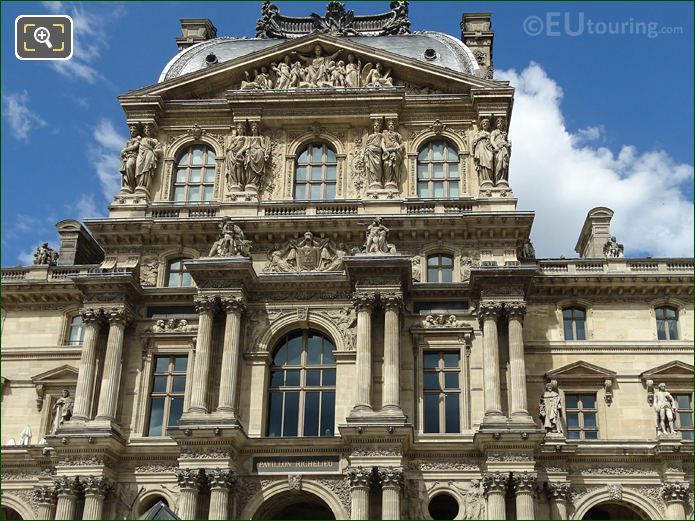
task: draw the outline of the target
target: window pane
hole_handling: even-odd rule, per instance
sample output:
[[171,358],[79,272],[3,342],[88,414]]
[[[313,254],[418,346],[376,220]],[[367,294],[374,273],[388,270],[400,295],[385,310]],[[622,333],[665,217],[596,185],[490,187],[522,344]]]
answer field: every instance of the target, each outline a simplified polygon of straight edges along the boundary
[[678,340],[677,321],[675,320],[670,320],[668,321],[669,333],[669,339],[672,340]]
[[577,308],[573,310],[574,316],[575,318],[583,320],[585,319],[585,312],[583,309],[579,309]]
[[449,368],[455,368],[459,367],[459,363],[460,357],[459,353],[444,353],[443,355],[444,363],[444,367]]
[[429,433],[439,433],[439,398],[437,394],[425,394],[424,399],[424,432]]
[[298,164],[307,164],[308,149],[306,150],[304,150],[300,155],[298,159]]
[[432,152],[432,161],[440,161],[444,159],[444,142],[434,142],[431,144]]
[[174,191],[174,201],[185,201],[185,187],[176,187]]
[[298,166],[296,172],[296,180],[298,180],[302,181],[306,179],[306,167],[302,166]]
[[210,165],[214,165],[216,157],[214,151],[211,149],[207,149],[207,164]]
[[581,395],[581,399],[583,408],[586,409],[592,409],[596,408],[596,399],[595,395],[591,394],[589,395]]
[[271,371],[271,387],[278,387],[283,385],[284,383],[284,371],[282,370]]
[[450,161],[458,161],[458,152],[454,146],[450,144],[447,144],[447,160]]
[[268,426],[268,436],[273,437],[281,436],[282,405],[283,392],[272,392],[270,396],[269,421]]
[[445,375],[445,388],[450,389],[455,389],[459,387],[459,372],[446,372]]
[[165,398],[161,397],[162,398],[152,398],[151,402],[150,417],[148,436],[161,436],[163,432],[163,424],[164,402]]
[[425,372],[424,375],[424,382],[423,380],[425,390],[439,390],[440,388],[438,373],[434,372]]
[[430,268],[427,272],[427,281],[430,282],[439,282],[438,271],[438,269],[434,269]]
[[186,371],[187,369],[187,363],[188,359],[186,355],[182,357],[176,357],[174,360],[174,371]]
[[567,424],[568,428],[579,427],[578,413],[568,413],[567,416]]
[[453,280],[453,269],[451,268],[442,268],[440,272],[441,276],[441,278],[440,282],[445,283],[451,283]]
[[691,440],[691,442],[694,438],[694,434],[693,431],[682,431],[681,433],[683,441],[684,440]]
[[565,340],[574,340],[574,338],[572,326],[572,322],[568,320],[564,320],[564,336]]
[[176,175],[176,182],[179,183],[183,183],[187,182],[187,178],[188,170],[186,169],[178,169]]
[[295,188],[295,199],[300,200],[306,199],[305,198],[305,185],[296,185]]
[[184,376],[175,376],[173,377],[172,388],[172,392],[176,393],[179,392],[183,393],[185,391],[186,377]]
[[328,200],[333,199],[335,199],[335,195],[336,188],[334,184],[326,184],[325,187],[324,199]]
[[436,368],[438,367],[439,355],[435,353],[434,354],[430,353],[428,354],[424,354],[424,367],[427,368]]
[[426,162],[428,160],[429,150],[427,146],[423,147],[425,148],[422,148],[418,155],[418,161]]
[[584,413],[584,427],[587,428],[595,428],[597,424],[596,423],[596,417],[595,413]]
[[299,365],[300,361],[302,346],[302,336],[296,336],[288,340],[287,361],[288,365]]
[[585,439],[589,440],[593,440],[598,439],[598,432],[594,431],[588,431],[584,433],[584,435]]
[[187,150],[181,157],[178,163],[180,165],[188,165],[189,157],[189,153]]
[[283,425],[283,436],[297,436],[298,415],[299,405],[299,392],[287,392],[285,395],[285,413]]
[[170,427],[178,425],[181,416],[183,411],[183,397],[175,397],[171,399],[169,415],[168,424]]
[[692,413],[687,412],[689,413],[679,413],[679,417],[680,423],[681,428],[689,428],[693,427],[693,420]]
[[666,334],[666,328],[665,321],[663,320],[657,320],[657,335],[659,340],[665,340],[667,339]]
[[334,165],[330,165],[326,167],[326,179],[329,180],[336,180],[336,166]]
[[686,394],[678,394],[674,396],[677,402],[679,410],[680,409],[690,409],[690,396]]
[[333,369],[325,369],[327,370],[323,370],[323,380],[322,385],[325,386],[334,386],[336,383],[336,371]]
[[434,192],[434,197],[437,198],[444,197],[444,183],[442,182],[435,182],[434,184],[433,182]]
[[322,343],[322,337],[314,335],[310,335],[308,338],[307,355],[307,365],[321,365]]
[[309,175],[311,180],[318,180],[318,181],[322,180],[322,170],[320,166],[312,166],[314,167],[309,167]]
[[456,433],[460,432],[459,396],[455,393],[450,395],[446,395],[445,400],[445,432],[450,433]]
[[215,169],[213,168],[207,168],[206,170],[205,168],[204,181],[206,183],[214,183],[215,179]]
[[213,186],[205,186],[204,189],[204,193],[203,200],[205,201],[209,201],[213,200],[214,188]]
[[451,256],[445,255],[441,255],[440,258],[440,262],[442,266],[447,267],[453,267],[453,259]]
[[433,175],[433,177],[437,179],[443,179],[444,177],[444,165],[441,163],[436,163],[432,165]]
[[201,190],[199,186],[194,186],[196,187],[189,187],[189,193],[188,200],[191,201],[200,201],[201,199]]
[[321,198],[321,187],[320,183],[315,185],[311,185],[310,198],[312,200],[320,200]]
[[192,281],[190,273],[184,272],[181,277],[181,286],[184,287],[191,287],[192,285]]
[[167,378],[167,376],[154,376],[153,392],[166,392]]
[[304,436],[317,436],[319,432],[319,406],[320,392],[307,392],[305,400],[304,421]]
[[575,440],[581,439],[580,438],[580,433],[577,431],[569,431],[568,434],[568,439]]
[[429,179],[429,166],[427,163],[421,164],[423,163],[418,163],[417,168],[417,173],[418,179]]
[[331,436],[334,434],[335,398],[335,392],[324,392],[322,397],[321,412],[321,418],[320,435],[325,436]]
[[190,182],[194,183],[198,183],[201,182],[201,169],[199,168],[192,168],[190,172]]
[[429,184],[426,182],[419,182],[417,186],[418,193],[418,197],[423,198],[429,198]]
[[335,163],[337,159],[336,160],[336,155],[334,151],[330,148],[327,146],[325,147],[326,151],[326,161],[329,163]]
[[202,165],[203,163],[203,149],[199,147],[194,147],[193,150],[192,162],[190,163],[193,165]]
[[568,409],[576,409],[578,406],[578,395],[572,394],[566,394],[565,397],[565,408]]
[[579,320],[579,319],[575,321],[576,335],[577,336],[576,340],[584,340],[586,339],[585,332],[585,324],[584,320]]
[[324,340],[323,351],[323,364],[328,365],[335,364],[335,360],[333,354],[333,345],[328,342],[329,341]]
[[168,371],[169,363],[169,358],[167,357],[157,357],[156,360],[156,364],[155,371],[158,372],[166,372]]
[[286,370],[285,375],[285,386],[300,386],[300,370]]
[[676,317],[676,311],[672,308],[665,308],[664,310],[665,314],[664,312],[666,318],[675,319]]
[[451,198],[459,197],[459,183],[455,181],[449,183],[449,191],[448,196]]
[[321,370],[307,370],[306,373],[306,386],[321,386]]

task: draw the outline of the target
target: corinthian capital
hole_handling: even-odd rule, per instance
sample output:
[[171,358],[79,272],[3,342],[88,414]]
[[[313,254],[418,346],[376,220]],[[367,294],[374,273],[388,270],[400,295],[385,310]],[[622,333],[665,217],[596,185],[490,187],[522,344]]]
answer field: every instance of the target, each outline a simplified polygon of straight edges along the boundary
[[690,489],[690,484],[686,482],[665,482],[661,488],[661,495],[665,502],[683,502],[687,499]]
[[376,296],[372,293],[356,292],[353,296],[353,303],[356,308],[358,312],[361,311],[372,311],[375,305],[376,300]]
[[79,478],[75,477],[62,476],[54,479],[55,490],[58,496],[76,496],[80,495],[81,491],[81,484]]
[[208,483],[211,489],[219,488],[224,489],[231,489],[237,481],[238,478],[236,473],[232,470],[216,469],[215,470],[209,471],[207,475],[208,479]]
[[130,313],[124,308],[109,308],[104,311],[107,319],[111,325],[119,325],[126,326],[131,318]]
[[403,294],[400,292],[388,292],[390,293],[381,294],[380,299],[382,303],[385,310],[400,311],[403,305]]
[[516,301],[514,302],[505,303],[505,309],[510,320],[516,320],[523,321],[526,313],[526,302],[522,301]]
[[402,485],[403,481],[403,470],[398,467],[382,467],[378,469],[378,473],[379,481],[383,489],[384,488],[393,488],[400,489]]
[[347,470],[347,474],[351,488],[369,488],[371,484],[372,478],[372,473],[371,468],[357,467],[352,467]]
[[204,484],[205,476],[202,470],[196,469],[181,469],[176,472],[178,482],[180,490],[190,489],[197,490]]
[[56,489],[50,486],[38,486],[33,489],[33,496],[37,504],[55,504],[57,500]]
[[550,500],[561,501],[566,501],[569,497],[570,487],[570,483],[552,482],[547,483],[546,494]]
[[512,475],[511,482],[514,489],[516,493],[523,492],[533,493],[536,487],[537,475],[536,473],[523,472],[521,473],[515,473]]
[[483,476],[483,485],[486,496],[488,494],[497,492],[498,493],[505,494],[507,485],[508,478],[508,474],[497,472],[492,473],[485,473]]
[[104,316],[102,310],[97,308],[84,308],[79,311],[84,325],[93,324],[98,326],[102,325],[104,320]]
[[197,312],[201,314],[206,313],[213,313],[217,306],[217,298],[213,296],[203,295],[199,295],[194,298],[194,305]]
[[246,306],[246,301],[243,297],[237,296],[225,296],[220,299],[221,304],[226,313],[232,313],[236,314],[240,316],[245,312]]
[[112,484],[108,479],[100,476],[88,476],[82,480],[85,495],[93,495],[105,497],[112,489]]
[[479,303],[478,312],[478,317],[481,322],[488,320],[492,320],[496,321],[500,315],[502,309],[502,305],[498,302],[483,301]]

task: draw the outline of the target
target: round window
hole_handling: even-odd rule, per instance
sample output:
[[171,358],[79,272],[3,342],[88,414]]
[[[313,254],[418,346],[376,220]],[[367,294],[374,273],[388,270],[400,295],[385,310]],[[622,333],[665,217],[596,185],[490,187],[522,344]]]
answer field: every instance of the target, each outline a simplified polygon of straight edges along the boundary
[[450,495],[446,494],[440,494],[432,498],[429,504],[428,509],[431,518],[435,520],[451,520],[455,519],[459,512],[459,505],[456,499]]
[[424,57],[428,60],[433,60],[437,58],[437,53],[434,49],[430,48],[427,48],[424,52]]

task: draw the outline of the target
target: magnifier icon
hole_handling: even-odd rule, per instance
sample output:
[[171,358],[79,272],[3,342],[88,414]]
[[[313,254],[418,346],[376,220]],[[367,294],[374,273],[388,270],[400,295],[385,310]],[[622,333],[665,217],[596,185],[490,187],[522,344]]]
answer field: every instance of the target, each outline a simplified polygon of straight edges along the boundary
[[50,50],[53,47],[50,41],[50,32],[45,27],[41,26],[35,29],[34,34],[34,39],[39,43],[45,44]]

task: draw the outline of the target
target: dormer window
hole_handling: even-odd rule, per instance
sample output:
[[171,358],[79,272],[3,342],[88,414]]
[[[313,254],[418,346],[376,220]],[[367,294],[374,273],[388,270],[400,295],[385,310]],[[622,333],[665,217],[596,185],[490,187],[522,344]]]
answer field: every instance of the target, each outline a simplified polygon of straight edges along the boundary
[[173,188],[173,201],[178,202],[197,202],[213,200],[216,164],[216,156],[212,149],[204,145],[197,144],[189,147],[182,153],[177,162]]

